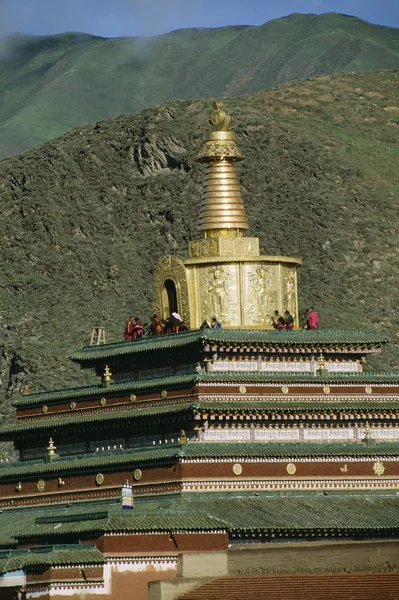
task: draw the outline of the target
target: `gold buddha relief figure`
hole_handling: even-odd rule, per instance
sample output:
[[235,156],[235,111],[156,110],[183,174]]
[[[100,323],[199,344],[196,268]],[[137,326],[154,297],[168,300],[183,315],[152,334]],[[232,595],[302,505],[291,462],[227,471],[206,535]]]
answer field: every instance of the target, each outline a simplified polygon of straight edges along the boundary
[[296,315],[296,271],[291,266],[286,272],[284,279],[284,306],[281,310],[288,310],[292,314]]
[[217,267],[211,270],[211,277],[208,283],[208,295],[209,299],[208,306],[211,310],[212,316],[221,321],[228,311],[228,305],[231,301],[228,289],[228,272]]

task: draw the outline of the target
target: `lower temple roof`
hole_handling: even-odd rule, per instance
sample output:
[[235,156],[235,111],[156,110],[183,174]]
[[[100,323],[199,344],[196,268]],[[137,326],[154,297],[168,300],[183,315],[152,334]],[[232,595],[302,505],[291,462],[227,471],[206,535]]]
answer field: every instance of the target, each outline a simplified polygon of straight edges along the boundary
[[399,444],[395,442],[377,442],[371,445],[364,442],[319,442],[315,443],[309,442],[292,443],[274,442],[242,442],[238,443],[228,442],[191,442],[187,444],[167,444],[159,446],[113,451],[102,453],[95,453],[55,459],[50,463],[41,460],[4,463],[0,464],[0,480],[6,481],[18,478],[27,479],[36,475],[43,475],[54,476],[54,474],[102,468],[116,470],[154,464],[158,465],[173,464],[179,461],[228,459],[277,458],[322,457],[327,460],[332,457],[369,457],[371,461],[386,456],[395,457],[399,456]]
[[0,574],[28,568],[70,565],[95,564],[104,564],[104,557],[96,548],[94,544],[66,544],[62,545],[43,546],[29,549],[19,550],[0,550]]
[[145,338],[128,342],[119,342],[103,345],[95,345],[85,347],[71,356],[72,360],[83,365],[107,359],[150,352],[164,351],[196,345],[200,347],[206,344],[245,344],[254,345],[267,344],[271,346],[311,346],[318,347],[326,345],[337,346],[348,346],[379,347],[389,342],[388,338],[376,332],[359,330],[306,330],[284,331],[253,329],[204,329],[175,334]]
[[208,372],[204,370],[192,373],[177,374],[169,376],[155,377],[128,381],[121,383],[111,383],[106,389],[100,385],[86,386],[53,390],[46,392],[35,392],[20,396],[14,404],[19,408],[31,406],[42,403],[48,404],[61,401],[107,397],[127,395],[131,393],[148,393],[155,390],[186,388],[204,384],[257,384],[270,384],[281,385],[285,384],[313,386],[317,386],[329,384],[338,386],[356,384],[370,385],[399,384],[399,372],[328,373],[324,376],[307,373],[241,372]]
[[11,546],[25,543],[29,540],[56,540],[98,536],[111,533],[208,532],[227,532],[231,538],[255,534],[273,537],[333,537],[338,536],[355,537],[368,531],[370,535],[391,536],[399,533],[399,498],[394,494],[333,492],[328,495],[307,492],[286,494],[245,492],[199,493],[188,495],[164,497],[150,501],[136,499],[134,511],[123,511],[119,503],[82,503],[78,508],[62,506],[2,510],[0,517],[0,547]]

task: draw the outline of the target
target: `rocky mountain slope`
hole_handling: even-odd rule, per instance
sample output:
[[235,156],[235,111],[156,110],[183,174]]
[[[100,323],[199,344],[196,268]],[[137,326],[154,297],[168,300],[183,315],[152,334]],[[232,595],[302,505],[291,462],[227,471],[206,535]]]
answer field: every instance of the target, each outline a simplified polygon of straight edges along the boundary
[[[151,282],[155,261],[165,253],[185,255],[189,239],[195,238],[203,169],[195,160],[210,110],[210,101],[182,101],[75,129],[63,137],[24,154],[0,162],[0,348],[0,380],[3,396],[2,415],[10,413],[9,398],[26,383],[36,388],[69,386],[86,380],[77,367],[68,364],[68,353],[89,342],[92,327],[103,323],[114,341],[121,339],[126,318],[133,313],[147,320],[151,313]],[[225,102],[245,160],[238,167],[252,235],[259,236],[265,254],[284,254],[302,257],[305,263],[300,271],[299,290],[301,307],[317,306],[323,328],[367,328],[387,332],[394,343],[372,367],[399,369],[397,295],[399,264],[397,242],[399,233],[398,192],[399,71],[322,77]]]
[[210,97],[232,97],[263,90],[291,81],[321,75],[343,72],[399,68],[399,29],[372,25],[359,19],[331,13],[319,16],[297,14],[269,22],[260,27],[228,27],[216,29],[192,29],[180,30],[152,39],[128,38],[107,39],[73,33],[44,37],[16,35],[3,42],[0,47],[0,158],[15,154],[44,141],[61,135],[72,127],[122,114],[135,112],[174,99]]

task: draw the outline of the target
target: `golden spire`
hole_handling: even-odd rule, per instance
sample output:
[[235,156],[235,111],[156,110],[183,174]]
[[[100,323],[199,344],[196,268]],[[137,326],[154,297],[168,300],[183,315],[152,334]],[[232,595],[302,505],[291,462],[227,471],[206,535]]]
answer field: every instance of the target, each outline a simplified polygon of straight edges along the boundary
[[221,102],[213,102],[213,111],[210,118],[211,130],[204,135],[204,144],[197,161],[207,164],[199,216],[199,229],[204,232],[204,237],[240,237],[248,228],[247,217],[242,198],[239,184],[234,163],[243,159],[236,145],[236,132],[229,131],[230,117],[223,111]]
[[108,387],[112,382],[112,373],[107,363],[105,366],[105,367],[102,380],[102,386],[104,387]]
[[47,454],[46,458],[47,462],[51,462],[54,458],[58,458],[58,454],[56,452],[56,447],[52,438],[50,437],[49,441],[49,445],[47,448]]

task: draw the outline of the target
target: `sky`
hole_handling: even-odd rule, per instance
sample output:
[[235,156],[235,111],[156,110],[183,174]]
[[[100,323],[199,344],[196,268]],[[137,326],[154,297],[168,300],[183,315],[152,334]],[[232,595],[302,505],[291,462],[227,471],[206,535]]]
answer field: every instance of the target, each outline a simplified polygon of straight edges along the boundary
[[260,25],[270,20],[296,12],[305,13],[315,13],[336,12],[352,15],[377,24],[399,27],[399,0],[149,0],[0,0],[0,37],[16,32],[38,35],[44,35],[70,31],[79,31],[105,37],[130,36],[150,36],[157,35],[176,29],[188,27],[219,27],[229,25]]

